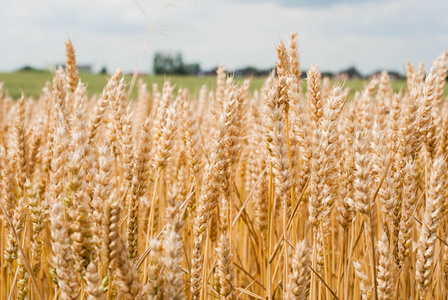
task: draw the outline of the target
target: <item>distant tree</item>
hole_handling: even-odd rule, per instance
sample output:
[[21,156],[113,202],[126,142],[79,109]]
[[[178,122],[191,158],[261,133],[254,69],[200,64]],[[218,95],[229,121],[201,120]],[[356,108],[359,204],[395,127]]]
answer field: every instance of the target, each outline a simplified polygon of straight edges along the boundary
[[322,73],[322,77],[327,77],[331,78],[335,75],[331,72],[327,71],[323,71]]
[[107,74],[107,68],[104,66],[103,66],[99,73],[100,74]]
[[170,74],[172,73],[173,65],[173,59],[171,55],[159,52],[157,52],[154,57],[153,68],[155,74]]
[[173,61],[173,66],[172,73],[175,74],[185,75],[186,73],[185,66],[183,61],[183,57],[181,53],[179,51],[174,58]]
[[245,68],[241,70],[243,74],[243,76],[258,76],[259,71],[256,67],[250,66],[249,66],[245,67]]
[[41,72],[41,70],[39,69],[37,69],[31,66],[26,65],[26,66],[23,67],[18,70],[18,72]]
[[156,52],[154,56],[153,65],[153,70],[155,74],[176,74],[181,75],[194,74],[198,74],[200,71],[200,64],[186,64],[184,63],[182,54],[179,52],[172,56],[171,54],[167,53],[160,52]]
[[360,72],[353,66],[349,68],[341,72],[343,72],[347,74],[349,78],[362,78],[362,76]]
[[200,65],[201,64],[195,63],[191,64],[184,65],[185,73],[191,75],[195,75],[199,74],[201,70]]

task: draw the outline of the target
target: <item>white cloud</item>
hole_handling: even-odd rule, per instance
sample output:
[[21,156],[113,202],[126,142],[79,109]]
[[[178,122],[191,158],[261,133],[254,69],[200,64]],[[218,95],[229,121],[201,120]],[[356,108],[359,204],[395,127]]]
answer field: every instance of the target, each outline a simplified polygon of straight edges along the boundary
[[448,26],[445,15],[448,10],[448,1],[438,0],[420,1],[416,0],[368,1],[341,1],[332,5],[313,7],[272,1],[203,0],[199,1],[87,0],[71,1],[47,0],[3,0],[0,4],[0,70],[12,70],[29,63],[40,68],[46,64],[64,62],[64,39],[71,37],[77,51],[78,62],[93,64],[97,70],[105,64],[110,70],[119,67],[129,70],[134,68],[147,37],[147,29],[153,27],[141,65],[141,71],[150,70],[153,53],[158,50],[182,51],[185,61],[200,62],[205,69],[224,63],[229,70],[248,65],[267,67],[273,66],[275,62],[275,46],[281,38],[287,41],[290,30],[298,30],[302,63],[304,67],[317,63],[321,69],[335,71],[355,64],[362,72],[368,72],[381,68],[400,70],[408,58],[414,64],[423,59],[427,65],[439,54],[448,48],[447,38]]

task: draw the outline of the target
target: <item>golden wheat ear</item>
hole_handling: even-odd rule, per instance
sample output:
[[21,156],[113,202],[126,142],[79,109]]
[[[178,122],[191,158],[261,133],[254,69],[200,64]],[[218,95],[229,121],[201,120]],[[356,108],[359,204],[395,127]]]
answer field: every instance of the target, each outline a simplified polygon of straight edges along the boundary
[[76,90],[78,83],[78,68],[77,70],[75,51],[71,41],[72,40],[68,39],[67,40],[65,44],[66,48],[66,66],[67,82],[68,88],[72,93]]

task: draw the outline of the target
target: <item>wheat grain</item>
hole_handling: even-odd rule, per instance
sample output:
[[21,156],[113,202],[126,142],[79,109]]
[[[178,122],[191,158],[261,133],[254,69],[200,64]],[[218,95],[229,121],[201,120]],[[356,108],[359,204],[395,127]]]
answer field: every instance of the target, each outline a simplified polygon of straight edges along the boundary
[[68,40],[66,71],[59,67],[53,77],[53,87],[47,82],[38,101],[24,95],[15,101],[0,83],[0,196],[2,211],[0,250],[0,298],[85,299],[331,299],[385,299],[446,298],[448,282],[445,226],[448,213],[448,177],[445,164],[448,142],[448,102],[443,102],[447,67],[447,51],[437,57],[426,79],[422,62],[416,69],[408,62],[406,73],[406,90],[394,94],[396,83],[386,71],[373,78],[351,97],[346,88],[322,75],[316,65],[308,69],[306,89],[302,83],[297,34],[293,31],[288,47],[281,41],[275,50],[277,54],[276,69],[270,72],[261,90],[253,92],[251,80],[228,77],[224,67],[218,67],[215,86],[203,85],[197,94],[166,80],[161,88],[143,78],[138,82],[137,101],[133,101],[122,70],[115,71],[99,98],[88,94],[88,86],[79,80],[73,46]]

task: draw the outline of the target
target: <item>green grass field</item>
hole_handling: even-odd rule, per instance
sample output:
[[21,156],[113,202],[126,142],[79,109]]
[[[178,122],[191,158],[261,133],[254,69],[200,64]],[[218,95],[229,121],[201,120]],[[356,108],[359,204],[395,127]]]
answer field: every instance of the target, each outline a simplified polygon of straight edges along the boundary
[[[16,72],[12,73],[0,73],[0,82],[4,82],[4,87],[14,99],[20,97],[22,90],[27,96],[38,97],[41,93],[46,81],[51,81],[53,74],[49,72]],[[202,85],[205,84],[210,88],[214,88],[216,84],[216,77],[176,76],[146,76],[141,78],[147,83],[149,88],[155,83],[162,85],[165,79],[168,79],[179,87],[188,88],[193,95],[197,93]],[[107,82],[108,76],[88,73],[84,73],[79,75],[83,82],[88,84],[87,90],[90,96],[101,93]],[[349,88],[351,97],[357,91],[361,90],[366,81],[361,79],[353,79],[345,82],[344,86]],[[260,89],[265,79],[263,78],[253,78],[251,84],[251,92]],[[391,82],[395,91],[398,91],[405,86],[404,80],[396,80]],[[126,75],[126,82],[131,82],[132,76]],[[134,87],[132,97],[135,98],[136,92],[136,87]],[[238,78],[237,81],[242,81],[243,79]],[[447,86],[446,91],[448,90]]]
[[[13,73],[0,73],[0,82],[4,82],[4,87],[13,98],[19,98],[22,90],[27,96],[38,97],[41,93],[46,81],[51,81],[53,74],[49,72],[15,72]],[[146,76],[141,78],[149,85],[147,86],[151,89],[151,84],[156,83],[162,85],[165,79],[170,79],[170,81],[180,87],[187,88],[193,93],[197,92],[203,84],[207,84],[210,87],[214,87],[217,78],[209,77],[204,77],[202,78],[190,76],[172,76],[168,77],[160,76]],[[81,73],[79,76],[82,82],[86,83],[89,96],[96,94],[100,94],[105,86],[110,75],[103,75],[87,73]],[[260,88],[264,80],[257,78],[253,80],[253,88]],[[132,75],[127,75],[125,79],[128,83],[132,80]],[[136,84],[133,90],[132,96],[135,97],[136,93]]]

